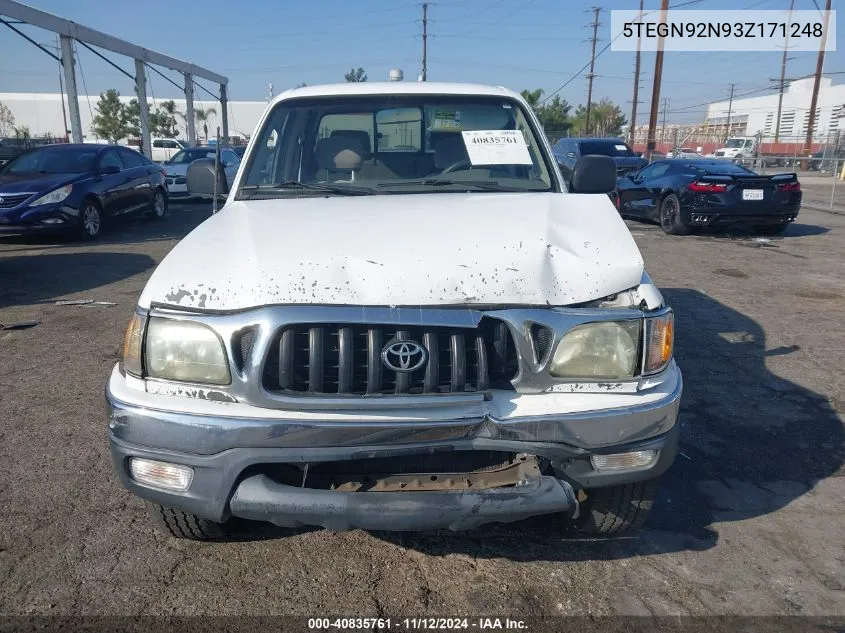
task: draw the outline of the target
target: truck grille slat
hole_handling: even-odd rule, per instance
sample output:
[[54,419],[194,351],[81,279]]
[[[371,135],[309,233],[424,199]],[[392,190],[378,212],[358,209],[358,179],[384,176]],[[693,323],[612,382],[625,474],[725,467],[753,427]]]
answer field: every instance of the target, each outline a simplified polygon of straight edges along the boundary
[[450,388],[451,392],[456,393],[463,392],[466,384],[466,355],[464,335],[456,333],[451,335],[451,343],[450,347],[451,357],[451,373]]
[[354,364],[353,339],[352,329],[348,327],[339,328],[338,335],[339,352],[338,371],[338,392],[343,394],[352,390]]
[[324,331],[322,327],[311,327],[309,333],[309,358],[308,369],[309,391],[318,392],[323,391],[324,345]]
[[[492,389],[514,389],[510,381],[518,374],[519,360],[514,340],[507,325],[496,319],[484,317],[477,328],[344,324],[296,324],[283,327],[277,334],[272,349],[278,349],[278,358],[269,357],[264,368],[264,385],[267,390],[290,395],[371,396],[470,393]],[[390,341],[407,341],[419,344],[427,351],[428,360],[420,367],[406,371],[396,371],[385,364],[381,353]]]

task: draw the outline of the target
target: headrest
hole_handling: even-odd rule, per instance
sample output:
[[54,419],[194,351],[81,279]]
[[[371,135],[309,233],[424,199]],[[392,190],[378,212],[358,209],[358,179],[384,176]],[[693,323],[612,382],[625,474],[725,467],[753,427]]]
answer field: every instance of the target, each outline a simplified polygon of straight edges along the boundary
[[358,140],[362,147],[368,152],[372,146],[370,136],[368,132],[364,130],[347,130],[339,129],[331,132],[331,137],[343,137]]
[[327,138],[319,139],[317,143],[315,153],[317,164],[320,169],[335,170],[343,170],[358,169],[369,153],[361,144],[359,140],[340,136],[334,136]]
[[442,169],[465,160],[469,160],[465,145],[462,136],[458,134],[451,134],[440,139],[436,144],[434,148],[434,162],[435,168]]

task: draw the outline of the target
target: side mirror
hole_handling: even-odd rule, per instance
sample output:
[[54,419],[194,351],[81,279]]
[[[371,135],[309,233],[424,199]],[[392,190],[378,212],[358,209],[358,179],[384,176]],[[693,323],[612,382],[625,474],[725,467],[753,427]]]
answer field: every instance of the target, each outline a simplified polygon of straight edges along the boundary
[[100,174],[107,175],[116,174],[120,172],[120,168],[116,165],[105,165],[100,168]]
[[218,196],[225,196],[229,194],[228,184],[222,163],[218,165],[218,168],[215,175],[215,163],[214,158],[202,158],[194,161],[189,165],[186,176],[187,187],[190,195],[213,198],[215,189],[215,176],[217,179],[217,186],[216,188]]
[[617,182],[616,164],[611,157],[599,155],[586,155],[579,158],[575,164],[570,182],[569,191],[575,193],[606,194],[615,190]]

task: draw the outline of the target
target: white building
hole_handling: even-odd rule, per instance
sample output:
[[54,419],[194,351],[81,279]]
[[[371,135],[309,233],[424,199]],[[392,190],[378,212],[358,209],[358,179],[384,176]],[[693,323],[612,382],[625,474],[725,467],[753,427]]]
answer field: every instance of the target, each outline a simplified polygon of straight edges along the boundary
[[[9,107],[17,126],[27,126],[32,137],[50,136],[60,138],[66,136],[63,109],[63,105],[67,110],[67,96],[56,93],[0,93],[0,102]],[[252,135],[260,117],[268,104],[264,101],[245,102],[241,101],[228,101],[228,123],[230,136],[248,137]],[[82,96],[78,98],[80,115],[85,142],[94,142],[98,140],[91,130],[91,120],[97,113],[96,107],[99,100],[99,95]],[[209,137],[213,138],[220,121],[220,104],[216,101],[194,99],[194,107],[206,109],[214,108],[217,114],[209,120]],[[186,107],[185,99],[173,99],[179,112],[184,112]],[[151,110],[169,99],[155,99],[149,98]],[[197,137],[199,141],[204,140],[204,134],[201,123],[197,122]],[[186,137],[184,122],[177,120],[181,139]],[[120,96],[123,103],[128,103],[133,96]]]
[[[778,93],[764,96],[734,99],[730,107],[730,134],[752,136],[762,134],[764,143],[774,139],[778,106]],[[806,138],[814,77],[792,81],[784,92],[780,120],[779,139],[783,142],[802,140]],[[833,85],[831,79],[822,77],[813,128],[814,141],[824,142],[834,138],[839,130],[845,128],[842,118],[845,113],[845,84]],[[706,118],[706,132],[720,136],[727,124],[729,100],[709,104]]]

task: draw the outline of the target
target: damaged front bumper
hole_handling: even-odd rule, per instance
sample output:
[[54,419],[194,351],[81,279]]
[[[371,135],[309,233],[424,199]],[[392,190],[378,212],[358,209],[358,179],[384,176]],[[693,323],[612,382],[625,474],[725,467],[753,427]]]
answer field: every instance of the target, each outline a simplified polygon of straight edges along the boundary
[[[233,517],[267,521],[283,526],[318,525],[332,529],[468,529],[484,523],[516,521],[533,515],[561,512],[577,514],[576,490],[608,486],[655,478],[670,467],[677,452],[679,428],[677,422],[682,383],[680,372],[673,361],[657,387],[637,394],[547,394],[518,397],[509,392],[478,409],[448,418],[441,412],[400,411],[350,419],[331,412],[290,412],[141,392],[127,387],[125,378],[116,368],[106,388],[110,443],[115,466],[123,485],[142,498],[218,522]],[[392,458],[406,459],[465,455],[464,451],[492,451],[498,454],[527,455],[539,465],[537,471],[521,475],[510,485],[471,489],[457,485],[447,490],[353,490],[306,487],[275,477],[276,469],[338,462],[355,463]],[[169,491],[140,483],[132,477],[129,465],[132,457],[189,466],[194,476],[186,492]],[[592,467],[591,456],[653,450],[656,458],[646,468],[601,472]],[[596,408],[538,414],[537,402],[560,402],[588,404]]]

